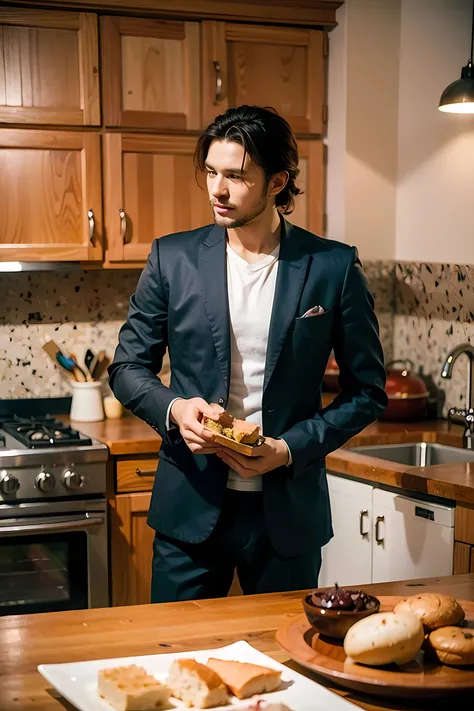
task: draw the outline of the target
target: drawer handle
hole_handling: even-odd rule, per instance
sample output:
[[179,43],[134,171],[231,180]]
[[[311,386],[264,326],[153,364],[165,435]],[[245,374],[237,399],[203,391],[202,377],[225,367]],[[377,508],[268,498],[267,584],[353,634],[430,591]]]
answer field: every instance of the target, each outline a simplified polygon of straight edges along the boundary
[[215,98],[213,104],[216,106],[220,104],[223,98],[223,82],[222,75],[221,66],[219,61],[213,61],[213,66],[214,66],[216,82],[215,87]]
[[360,511],[359,522],[359,528],[361,537],[365,537],[369,535],[369,531],[364,531],[363,528],[363,524],[364,516],[368,516],[368,511],[366,510],[362,510],[364,511]]
[[89,209],[87,213],[88,220],[89,226],[89,239],[92,245],[94,244],[94,237],[95,223],[94,214],[92,209]]
[[155,476],[156,472],[157,471],[143,471],[139,468],[136,468],[136,472],[137,476],[143,477],[150,476]]
[[384,522],[384,516],[378,516],[376,520],[375,529],[375,539],[378,545],[379,545],[384,543],[384,538],[380,538],[379,533],[379,527],[380,523]]
[[127,221],[126,214],[123,208],[119,208],[120,225],[122,242],[123,244],[127,244],[128,240],[127,227]]

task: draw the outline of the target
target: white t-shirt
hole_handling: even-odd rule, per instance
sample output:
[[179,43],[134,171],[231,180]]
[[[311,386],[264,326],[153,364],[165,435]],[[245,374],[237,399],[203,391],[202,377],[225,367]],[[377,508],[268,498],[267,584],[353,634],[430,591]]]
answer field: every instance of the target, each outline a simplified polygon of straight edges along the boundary
[[[226,408],[234,417],[258,424],[262,428],[262,403],[265,365],[269,330],[278,269],[280,245],[270,254],[265,256],[257,262],[251,264],[242,259],[227,243],[227,275],[230,322],[231,354],[231,368],[229,398]],[[261,475],[245,479],[231,469],[228,480],[228,488],[245,491],[258,491],[262,489]]]

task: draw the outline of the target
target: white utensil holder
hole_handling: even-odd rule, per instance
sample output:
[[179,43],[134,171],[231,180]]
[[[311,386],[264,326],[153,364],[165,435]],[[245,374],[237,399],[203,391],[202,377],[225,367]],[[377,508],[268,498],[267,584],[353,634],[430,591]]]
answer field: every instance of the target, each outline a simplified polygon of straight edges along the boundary
[[101,390],[101,382],[74,382],[72,385],[72,399],[70,415],[71,420],[78,422],[95,422],[104,420],[104,413]]

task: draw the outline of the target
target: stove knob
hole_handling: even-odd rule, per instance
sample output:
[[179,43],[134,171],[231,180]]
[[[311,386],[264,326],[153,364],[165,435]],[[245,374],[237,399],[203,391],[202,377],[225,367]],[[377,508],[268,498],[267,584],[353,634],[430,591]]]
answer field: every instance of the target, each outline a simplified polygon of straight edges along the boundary
[[7,473],[4,469],[0,474],[0,491],[4,494],[15,494],[20,487],[20,481],[15,477],[7,474]]
[[43,492],[50,491],[55,487],[55,480],[54,476],[48,472],[42,471],[36,478],[36,484],[37,488]]
[[76,490],[83,486],[85,482],[85,477],[79,474],[73,470],[66,470],[63,475],[62,482],[65,487],[70,490]]

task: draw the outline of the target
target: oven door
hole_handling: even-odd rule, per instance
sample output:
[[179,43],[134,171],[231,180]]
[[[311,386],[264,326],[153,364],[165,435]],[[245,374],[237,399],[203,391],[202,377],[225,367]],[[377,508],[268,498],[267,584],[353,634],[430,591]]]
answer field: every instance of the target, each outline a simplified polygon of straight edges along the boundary
[[107,532],[106,505],[103,501],[30,503],[10,506],[0,505],[0,615],[70,610],[108,606]]

